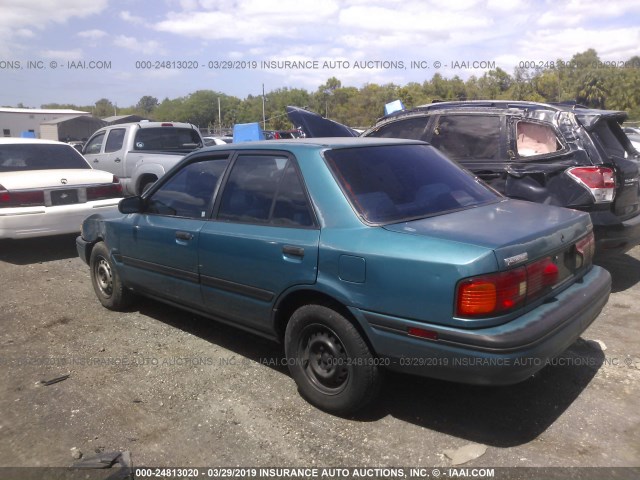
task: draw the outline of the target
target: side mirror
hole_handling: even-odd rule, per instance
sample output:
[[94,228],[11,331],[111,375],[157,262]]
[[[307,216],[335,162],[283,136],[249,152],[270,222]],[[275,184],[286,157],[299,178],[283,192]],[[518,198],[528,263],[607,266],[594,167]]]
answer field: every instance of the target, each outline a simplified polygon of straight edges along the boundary
[[143,202],[141,196],[134,196],[132,197],[128,197],[123,199],[119,202],[118,207],[119,212],[124,214],[139,213],[143,210]]

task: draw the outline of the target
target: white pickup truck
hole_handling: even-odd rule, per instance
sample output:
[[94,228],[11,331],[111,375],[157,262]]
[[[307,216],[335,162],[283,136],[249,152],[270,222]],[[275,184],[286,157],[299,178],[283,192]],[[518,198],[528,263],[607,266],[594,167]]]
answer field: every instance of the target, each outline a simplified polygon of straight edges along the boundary
[[119,177],[126,195],[139,195],[154,182],[162,176],[188,153],[203,146],[203,139],[198,129],[193,125],[187,123],[142,121],[140,122],[114,125],[102,128],[95,132],[84,146],[82,153],[94,168],[110,172]]

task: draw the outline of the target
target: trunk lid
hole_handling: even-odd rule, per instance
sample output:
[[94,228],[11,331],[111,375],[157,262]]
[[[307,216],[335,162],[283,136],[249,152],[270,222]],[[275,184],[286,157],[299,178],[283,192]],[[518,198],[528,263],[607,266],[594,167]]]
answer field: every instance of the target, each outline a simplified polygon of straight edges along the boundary
[[427,236],[489,248],[494,250],[500,271],[547,256],[572,249],[574,244],[592,229],[589,215],[583,212],[557,207],[552,207],[524,201],[506,199],[501,202],[437,216],[384,226],[388,230],[401,233]]

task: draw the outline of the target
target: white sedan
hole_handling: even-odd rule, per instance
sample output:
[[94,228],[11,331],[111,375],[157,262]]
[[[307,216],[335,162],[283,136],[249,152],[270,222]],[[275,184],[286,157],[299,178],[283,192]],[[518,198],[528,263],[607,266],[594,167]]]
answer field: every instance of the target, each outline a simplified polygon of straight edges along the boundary
[[111,173],[93,169],[80,153],[70,145],[55,141],[15,138],[0,138],[0,239],[35,237],[79,232],[82,221],[94,212],[117,211],[117,206],[123,195],[120,181]]

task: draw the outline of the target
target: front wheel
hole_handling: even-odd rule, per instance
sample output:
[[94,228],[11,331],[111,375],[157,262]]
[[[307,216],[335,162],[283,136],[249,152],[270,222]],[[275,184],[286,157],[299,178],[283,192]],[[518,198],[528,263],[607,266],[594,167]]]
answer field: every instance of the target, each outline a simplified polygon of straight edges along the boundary
[[133,295],[131,291],[124,287],[117,272],[110,258],[109,252],[104,242],[99,242],[93,247],[90,258],[90,265],[92,285],[97,296],[102,305],[111,310],[123,310],[131,303]]
[[323,410],[336,414],[348,414],[361,408],[374,398],[380,386],[381,374],[379,366],[366,343],[353,324],[337,311],[323,305],[306,305],[295,311],[287,326],[285,334],[285,351],[290,372],[297,384],[301,395],[312,404]]

